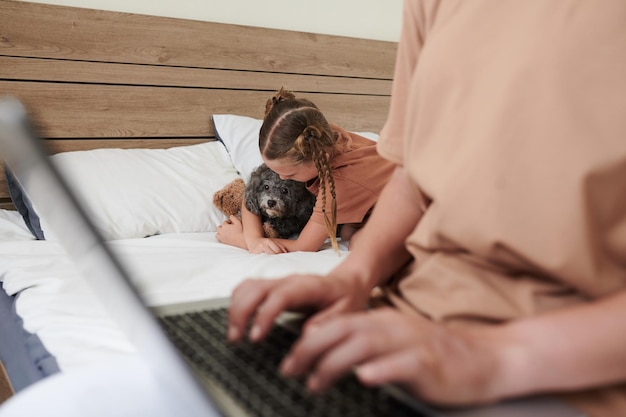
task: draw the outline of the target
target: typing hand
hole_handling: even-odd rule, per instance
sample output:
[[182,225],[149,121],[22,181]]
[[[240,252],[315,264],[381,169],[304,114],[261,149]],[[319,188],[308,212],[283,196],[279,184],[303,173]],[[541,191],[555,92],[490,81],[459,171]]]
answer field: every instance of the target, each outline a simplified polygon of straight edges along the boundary
[[229,311],[229,341],[236,342],[241,340],[246,336],[244,332],[248,321],[254,318],[249,336],[252,341],[258,341],[263,339],[271,329],[276,318],[284,311],[312,312],[318,312],[309,319],[305,327],[346,312],[364,309],[371,289],[358,284],[346,276],[291,275],[281,279],[270,280],[256,279],[250,279],[243,282],[233,291]]
[[469,335],[432,322],[416,315],[410,315],[388,308],[371,311],[340,315],[307,328],[302,336],[282,362],[281,369],[284,375],[292,377],[308,376],[307,387],[314,392],[324,391],[339,378],[356,368],[356,375],[363,384],[373,386],[397,382],[413,395],[436,403],[459,404],[491,401],[493,376],[496,369],[496,356],[490,351],[486,342]]

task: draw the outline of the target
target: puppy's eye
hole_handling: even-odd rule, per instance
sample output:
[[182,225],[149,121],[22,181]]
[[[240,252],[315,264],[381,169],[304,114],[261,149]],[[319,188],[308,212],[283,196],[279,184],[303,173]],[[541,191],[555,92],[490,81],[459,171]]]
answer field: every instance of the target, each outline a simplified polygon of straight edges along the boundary
[[281,189],[281,193],[285,195],[287,195],[289,191],[286,187],[284,187]]
[[264,190],[269,190],[270,188],[271,187],[267,184],[264,184]]

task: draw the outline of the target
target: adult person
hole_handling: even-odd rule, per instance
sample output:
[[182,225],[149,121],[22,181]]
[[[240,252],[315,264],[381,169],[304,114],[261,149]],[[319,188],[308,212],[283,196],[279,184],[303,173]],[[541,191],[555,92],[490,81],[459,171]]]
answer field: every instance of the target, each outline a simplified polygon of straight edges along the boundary
[[[244,324],[251,319],[250,339],[261,340],[282,310],[314,310],[302,336],[280,366],[286,376],[308,376],[308,388],[318,392],[352,369],[364,384],[400,383],[412,394],[440,405],[478,404],[543,392],[556,393],[592,416],[626,416],[626,332],[620,331],[626,319],[626,24],[626,3],[621,1],[592,2],[584,0],[419,1],[406,0],[389,116],[378,145],[378,152],[398,166],[347,259],[326,276],[295,275],[278,280],[249,280],[233,291],[229,335],[235,342],[245,337]],[[388,307],[363,310],[377,290]]]

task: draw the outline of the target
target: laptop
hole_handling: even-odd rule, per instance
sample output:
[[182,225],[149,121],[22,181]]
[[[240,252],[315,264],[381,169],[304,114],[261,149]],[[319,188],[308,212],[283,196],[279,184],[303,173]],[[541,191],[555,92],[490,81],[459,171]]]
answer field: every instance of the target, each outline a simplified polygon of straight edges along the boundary
[[169,398],[176,402],[177,416],[290,416],[369,416],[473,417],[478,416],[518,417],[522,416],[583,417],[581,412],[550,396],[540,396],[505,402],[491,406],[462,409],[447,409],[435,408],[412,397],[399,388],[391,385],[378,388],[362,387],[353,375],[346,377],[326,394],[314,395],[307,392],[302,381],[281,378],[276,366],[297,336],[297,318],[284,313],[267,341],[256,344],[245,342],[233,346],[226,341],[226,325],[228,298],[174,305],[151,309],[146,306],[122,264],[108,247],[91,222],[84,208],[50,158],[22,104],[12,97],[0,98],[0,154],[11,171],[32,200],[82,274],[112,318],[136,348]]

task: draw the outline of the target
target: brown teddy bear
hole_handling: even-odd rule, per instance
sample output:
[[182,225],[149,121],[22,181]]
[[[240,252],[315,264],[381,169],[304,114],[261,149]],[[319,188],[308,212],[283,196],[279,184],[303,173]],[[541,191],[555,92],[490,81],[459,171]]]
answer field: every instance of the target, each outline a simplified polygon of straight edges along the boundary
[[[237,178],[224,186],[224,187],[213,194],[213,204],[228,217],[235,216],[241,219],[241,209],[246,187],[244,182],[241,178]],[[270,237],[272,238],[279,237],[277,233],[264,222],[263,227],[266,237]]]
[[214,205],[228,217],[232,215],[240,217],[243,198],[244,196],[245,184],[242,178],[236,178],[236,179],[227,184],[221,189],[214,193],[213,200]]

